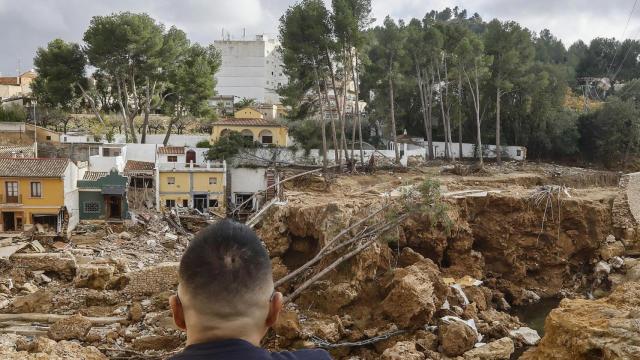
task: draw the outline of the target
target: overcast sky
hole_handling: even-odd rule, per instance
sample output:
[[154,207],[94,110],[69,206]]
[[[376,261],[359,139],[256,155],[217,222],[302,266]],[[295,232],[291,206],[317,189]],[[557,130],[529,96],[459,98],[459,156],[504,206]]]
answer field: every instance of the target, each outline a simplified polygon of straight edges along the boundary
[[[95,15],[105,15],[119,11],[147,12],[154,18],[168,25],[175,25],[186,31],[191,40],[206,44],[220,38],[223,29],[236,38],[241,38],[244,28],[248,37],[260,33],[276,34],[278,20],[284,10],[296,0],[68,0],[0,0],[0,75],[15,75],[19,64],[22,71],[32,68],[32,60],[37,48],[58,37],[68,41],[80,41],[91,17]],[[397,19],[422,18],[429,10],[458,6],[468,10],[469,14],[477,12],[485,19],[515,20],[537,33],[547,27],[568,46],[579,38],[587,41],[599,36],[621,38],[630,12],[635,0],[589,1],[585,0],[387,0],[372,0],[373,17],[380,21],[388,14]],[[637,38],[640,34],[640,4],[637,5],[624,38]]]

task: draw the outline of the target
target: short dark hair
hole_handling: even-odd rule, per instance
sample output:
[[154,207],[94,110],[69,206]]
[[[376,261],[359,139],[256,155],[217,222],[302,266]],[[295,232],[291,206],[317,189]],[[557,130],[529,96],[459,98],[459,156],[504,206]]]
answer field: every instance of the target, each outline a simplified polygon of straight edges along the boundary
[[246,313],[246,305],[254,299],[256,294],[264,290],[265,285],[271,286],[273,279],[270,259],[266,250],[258,236],[246,225],[229,220],[222,220],[210,225],[197,233],[190,243],[181,259],[179,269],[179,277],[181,286],[198,304],[207,305],[207,310],[222,318],[231,318]]

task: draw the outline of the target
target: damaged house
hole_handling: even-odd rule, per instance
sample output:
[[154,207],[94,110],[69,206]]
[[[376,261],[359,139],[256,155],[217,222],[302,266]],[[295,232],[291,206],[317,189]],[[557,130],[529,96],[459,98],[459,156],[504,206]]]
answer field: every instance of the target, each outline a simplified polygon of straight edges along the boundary
[[156,206],[158,210],[177,207],[192,208],[204,213],[211,211],[223,213],[225,205],[224,196],[226,185],[226,163],[207,161],[205,155],[209,148],[197,148],[170,146],[157,148],[156,179]]
[[85,173],[83,179],[78,181],[80,210],[79,208],[80,219],[85,220],[96,220],[121,221],[127,217],[128,212],[126,191],[128,181],[127,177],[118,174],[117,169],[113,169],[109,172],[99,172],[89,171]]
[[0,158],[0,231],[24,231],[36,226],[38,230],[65,236],[79,223],[78,203],[78,190],[77,185],[78,169],[76,165],[68,159],[48,158]]
[[128,187],[127,196],[129,205],[132,209],[155,208],[155,162],[151,162],[134,160],[127,160],[124,170],[124,174],[128,179]]

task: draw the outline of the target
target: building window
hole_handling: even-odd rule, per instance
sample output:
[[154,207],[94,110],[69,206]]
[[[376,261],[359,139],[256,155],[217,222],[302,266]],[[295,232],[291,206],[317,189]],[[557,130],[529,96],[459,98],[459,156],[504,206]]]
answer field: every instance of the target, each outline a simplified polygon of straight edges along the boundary
[[244,194],[236,193],[235,196],[235,205],[238,206],[242,205],[241,208],[247,210],[247,209],[251,209],[253,206],[252,195],[254,194]]
[[51,136],[46,136],[46,140],[51,140]]
[[116,157],[121,155],[121,153],[119,148],[103,148],[103,156],[108,157]]
[[210,208],[215,207],[216,209],[219,205],[218,200],[216,199],[209,199],[208,207]]
[[263,135],[262,138],[262,143],[265,144],[272,144],[273,142],[273,137],[271,136]]
[[169,199],[165,200],[165,207],[170,208],[172,208],[176,206],[176,204],[175,200],[174,200]]
[[42,197],[42,186],[41,182],[31,182],[31,197],[38,198]]
[[187,206],[188,208],[188,201],[187,199],[183,199],[182,202],[182,206],[186,208]]
[[85,214],[86,213],[100,213],[100,205],[98,202],[94,202],[92,201],[90,202],[84,202],[83,205]]
[[521,156],[521,150],[517,150],[517,156]]
[[6,183],[5,181],[5,186],[6,202],[9,203],[18,203],[19,199],[18,192],[18,182],[14,181],[7,181]]
[[66,135],[64,138],[64,142],[67,142],[67,138]]
[[209,177],[209,185],[213,185],[217,184],[217,178],[215,177]]
[[175,184],[175,177],[168,177],[167,180],[167,184],[171,184],[169,185]]
[[91,147],[90,146],[89,151],[90,156],[100,155],[99,154],[99,148],[97,147]]
[[167,159],[168,162],[177,162],[178,160],[177,161],[177,156],[168,156]]

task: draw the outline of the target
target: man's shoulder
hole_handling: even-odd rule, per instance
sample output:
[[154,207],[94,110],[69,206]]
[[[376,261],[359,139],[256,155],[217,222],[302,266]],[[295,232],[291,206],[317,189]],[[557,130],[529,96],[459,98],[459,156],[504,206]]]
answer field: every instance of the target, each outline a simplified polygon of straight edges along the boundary
[[299,360],[297,359],[306,360],[330,360],[332,359],[328,352],[324,350],[320,349],[305,349],[303,350],[276,352],[271,353],[271,358],[274,360]]

